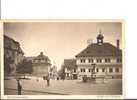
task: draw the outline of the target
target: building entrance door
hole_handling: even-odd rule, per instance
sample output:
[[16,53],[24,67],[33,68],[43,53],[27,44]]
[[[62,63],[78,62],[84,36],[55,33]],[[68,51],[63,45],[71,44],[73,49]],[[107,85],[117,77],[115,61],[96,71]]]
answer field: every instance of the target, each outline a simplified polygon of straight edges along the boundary
[[73,79],[77,79],[77,74],[73,74]]

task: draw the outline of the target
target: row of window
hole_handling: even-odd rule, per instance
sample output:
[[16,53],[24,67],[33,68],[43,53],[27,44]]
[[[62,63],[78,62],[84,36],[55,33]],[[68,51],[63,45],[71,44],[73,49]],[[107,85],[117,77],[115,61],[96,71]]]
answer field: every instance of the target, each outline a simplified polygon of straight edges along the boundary
[[[108,63],[112,62],[111,61],[111,59],[109,58],[105,58],[105,62]],[[102,63],[102,59],[101,58],[97,58],[99,59],[96,59],[97,64],[98,63]],[[116,59],[117,63],[123,62],[122,61],[122,59],[120,58],[118,58]],[[94,59],[88,59],[89,64],[90,63],[94,63]],[[86,59],[80,59],[81,64],[82,63],[85,63],[86,61]]]
[[[109,68],[109,72],[114,72],[119,72],[119,68],[115,68],[115,71],[112,69],[114,68]],[[96,72],[105,72],[105,68],[102,68],[100,71],[99,68],[96,68]],[[85,72],[85,69],[83,68],[80,69],[81,72]],[[88,69],[88,72],[94,72],[94,70],[90,69]]]

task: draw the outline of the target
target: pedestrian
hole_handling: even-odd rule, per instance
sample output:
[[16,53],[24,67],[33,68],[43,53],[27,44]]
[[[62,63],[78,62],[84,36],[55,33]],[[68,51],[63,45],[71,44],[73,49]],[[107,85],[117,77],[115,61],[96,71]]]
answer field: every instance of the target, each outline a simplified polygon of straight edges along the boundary
[[22,85],[21,81],[19,80],[21,79],[17,79],[17,83],[18,95],[21,95]]
[[57,80],[59,80],[59,77],[57,77]]
[[46,78],[47,82],[47,86],[51,85],[50,84],[50,76],[48,74]]
[[63,82],[65,79],[65,75],[63,75]]

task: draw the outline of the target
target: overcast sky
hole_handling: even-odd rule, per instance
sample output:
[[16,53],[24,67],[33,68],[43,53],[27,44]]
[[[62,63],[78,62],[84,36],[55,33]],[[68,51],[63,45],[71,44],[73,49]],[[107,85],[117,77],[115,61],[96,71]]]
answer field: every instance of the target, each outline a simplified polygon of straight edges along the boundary
[[120,46],[121,48],[122,36],[122,24],[120,23],[106,23],[80,22],[48,22],[40,23],[36,22],[18,23],[12,22],[10,23],[5,23],[4,26],[4,34],[5,34],[10,37],[19,42],[25,54],[25,56],[38,56],[41,51],[44,52],[45,55],[49,57],[52,62],[55,61],[58,68],[60,68],[62,63],[64,59],[75,58],[75,54],[76,55],[81,51],[87,47],[87,40],[92,38],[93,42],[96,42],[96,37],[99,33],[100,28],[101,29],[104,36],[104,42],[109,42],[113,44],[114,45],[116,45],[116,40],[119,39],[120,41]]

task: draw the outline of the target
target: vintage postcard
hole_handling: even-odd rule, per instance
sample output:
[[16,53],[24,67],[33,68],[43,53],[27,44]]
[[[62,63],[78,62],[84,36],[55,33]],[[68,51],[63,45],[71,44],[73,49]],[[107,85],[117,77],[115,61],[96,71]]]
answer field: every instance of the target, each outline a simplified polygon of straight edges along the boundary
[[124,62],[124,20],[118,19],[120,20],[91,20],[81,19],[83,20],[73,19],[55,20],[2,20],[0,26],[1,56],[1,97],[4,99],[62,99],[60,98],[67,99],[106,99],[104,98],[113,99],[111,98],[119,99],[124,98],[125,91],[124,78],[125,67]]

